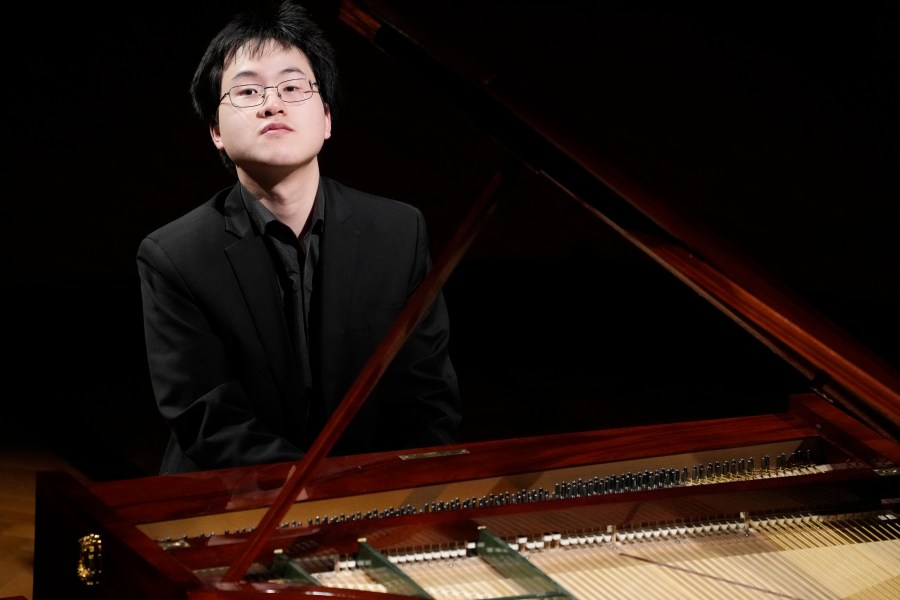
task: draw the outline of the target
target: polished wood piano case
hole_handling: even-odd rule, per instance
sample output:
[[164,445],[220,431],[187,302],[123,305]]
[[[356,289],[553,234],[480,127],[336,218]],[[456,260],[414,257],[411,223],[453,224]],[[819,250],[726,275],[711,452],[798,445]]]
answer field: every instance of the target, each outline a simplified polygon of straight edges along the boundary
[[[63,472],[39,473],[34,598],[241,598],[276,592],[292,597],[378,598],[405,597],[604,598],[603,589],[638,598],[655,589],[667,589],[669,597],[735,594],[739,597],[841,597],[821,579],[835,561],[859,572],[842,587],[861,597],[880,589],[884,595],[900,586],[900,525],[896,506],[900,480],[900,449],[816,395],[794,398],[788,413],[559,435],[427,449],[412,454],[386,453],[324,460],[240,582],[222,582],[222,575],[244,550],[256,524],[279,491],[293,465],[284,464],[85,485]],[[883,565],[860,564],[860,556],[884,554]],[[460,595],[441,595],[433,589],[454,590]],[[791,527],[795,541],[782,540]]]
[[792,396],[784,412],[517,438],[349,457],[326,457],[331,444],[464,251],[487,214],[505,173],[489,184],[443,256],[304,462],[97,483],[83,483],[60,471],[41,472],[37,477],[34,600],[258,598],[274,592],[288,598],[484,598],[723,597],[886,598],[900,595],[900,443],[900,381],[894,370],[738,258],[583,147],[556,138],[525,110],[509,110],[513,100],[420,45],[421,37],[383,2],[342,2],[340,20],[411,69],[440,74],[431,83],[444,85],[467,111],[491,115],[494,136],[535,172],[543,173],[591,212],[735,321],[809,378],[811,393]]

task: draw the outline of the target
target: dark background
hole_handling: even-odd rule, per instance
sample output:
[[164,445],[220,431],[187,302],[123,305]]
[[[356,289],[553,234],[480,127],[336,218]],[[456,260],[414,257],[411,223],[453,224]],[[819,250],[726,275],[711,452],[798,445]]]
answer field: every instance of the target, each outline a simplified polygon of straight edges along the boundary
[[[898,363],[898,250],[897,21],[887,1],[828,6],[813,2],[667,8],[665,3],[393,1],[397,21],[423,35],[431,49],[465,71],[516,91],[547,128],[586,145],[664,200],[678,213],[712,228],[762,265],[779,284],[799,294],[896,367]],[[35,41],[7,50],[7,79],[25,86],[6,106],[7,206],[3,239],[4,407],[2,434],[8,440],[49,445],[99,480],[155,473],[165,437],[147,380],[134,254],[142,236],[231,184],[201,123],[192,114],[186,88],[205,45],[240,2],[142,2],[121,13],[75,3],[28,17]],[[516,179],[445,288],[453,322],[453,350],[466,403],[465,438],[470,440],[779,410],[787,395],[808,387],[784,362],[566,196],[548,178],[526,172]],[[323,172],[353,186],[411,202],[426,211],[437,256],[510,149],[484,133],[484,125],[423,73],[402,65],[338,20],[338,2],[318,0],[308,4],[332,35],[342,68],[347,100],[321,158]]]

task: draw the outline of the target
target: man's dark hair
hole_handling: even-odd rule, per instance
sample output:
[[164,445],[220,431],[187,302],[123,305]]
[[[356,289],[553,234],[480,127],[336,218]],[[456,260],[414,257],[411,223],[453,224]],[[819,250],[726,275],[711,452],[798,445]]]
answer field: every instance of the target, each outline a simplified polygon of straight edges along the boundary
[[[324,103],[331,113],[333,122],[336,117],[340,103],[341,93],[335,51],[322,30],[304,7],[289,1],[275,2],[265,8],[245,11],[234,16],[210,42],[195,71],[190,87],[191,98],[195,112],[208,126],[217,123],[221,92],[221,84],[224,66],[232,60],[237,50],[246,45],[251,52],[261,51],[269,42],[274,41],[286,49],[296,47],[307,57],[313,70],[312,76],[317,84],[317,89]],[[226,167],[234,172],[234,164],[222,150],[221,155]]]

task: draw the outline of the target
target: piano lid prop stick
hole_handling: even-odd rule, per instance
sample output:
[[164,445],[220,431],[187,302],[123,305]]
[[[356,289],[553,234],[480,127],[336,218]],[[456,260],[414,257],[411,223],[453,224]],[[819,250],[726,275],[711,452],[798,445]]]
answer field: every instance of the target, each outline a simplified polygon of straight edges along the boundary
[[480,227],[495,208],[499,189],[506,174],[502,168],[495,174],[481,193],[434,266],[423,280],[393,324],[387,336],[382,341],[318,436],[300,462],[292,468],[283,487],[251,536],[246,549],[231,566],[222,579],[226,583],[240,581],[260,552],[270,533],[276,529],[313,471],[328,454],[344,430],[377,383],[391,362],[432,304],[452,271],[471,244]]

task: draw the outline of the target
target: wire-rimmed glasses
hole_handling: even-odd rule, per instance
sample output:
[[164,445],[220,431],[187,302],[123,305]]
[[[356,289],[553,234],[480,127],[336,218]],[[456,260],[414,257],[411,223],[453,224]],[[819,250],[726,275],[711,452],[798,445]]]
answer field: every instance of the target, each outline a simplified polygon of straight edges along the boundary
[[245,84],[234,86],[222,95],[220,102],[227,96],[234,107],[247,108],[258,106],[264,103],[267,97],[266,90],[274,89],[281,100],[286,103],[296,103],[303,102],[311,98],[316,91],[317,83],[304,78],[295,78],[281,82],[274,86],[264,86],[260,84]]

